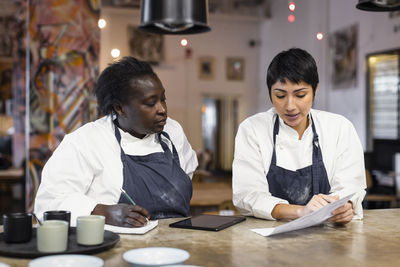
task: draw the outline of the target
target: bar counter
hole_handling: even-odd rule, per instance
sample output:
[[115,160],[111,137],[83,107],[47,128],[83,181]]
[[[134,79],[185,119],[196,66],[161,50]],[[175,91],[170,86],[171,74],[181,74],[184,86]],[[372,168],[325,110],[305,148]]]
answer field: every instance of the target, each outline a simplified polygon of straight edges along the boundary
[[[263,237],[249,230],[253,228],[275,227],[286,222],[280,221],[269,221],[248,217],[246,221],[218,232],[170,228],[169,224],[179,219],[173,219],[159,220],[159,226],[151,231],[144,235],[121,235],[121,241],[112,249],[95,255],[105,260],[105,266],[130,266],[121,258],[124,252],[131,249],[145,247],[172,247],[184,249],[190,253],[190,257],[184,264],[188,265],[209,266],[243,266],[247,267],[258,266],[339,266],[400,266],[400,209],[386,209],[384,210],[364,210],[364,221],[353,221],[345,226],[337,226],[327,223],[322,225],[269,237]],[[28,266],[30,259],[0,257],[0,261],[11,266]]]

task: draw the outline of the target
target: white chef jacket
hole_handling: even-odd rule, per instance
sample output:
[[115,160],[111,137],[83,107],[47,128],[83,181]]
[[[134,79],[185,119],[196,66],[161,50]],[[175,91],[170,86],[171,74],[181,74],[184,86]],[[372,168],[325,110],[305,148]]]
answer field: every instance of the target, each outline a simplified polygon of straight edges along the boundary
[[[275,109],[271,108],[270,110],[251,116],[240,124],[235,141],[235,149],[233,165],[233,202],[237,209],[244,215],[273,220],[271,213],[275,205],[282,203],[288,204],[287,200],[278,198],[271,195],[266,176],[269,170],[273,151],[273,126],[277,115]],[[311,109],[312,116],[318,136],[324,164],[331,188],[329,194],[343,197],[353,192],[357,193],[351,199],[355,213],[354,218],[359,219],[363,218],[362,201],[365,195],[366,184],[363,149],[357,134],[351,122],[342,116],[337,114]],[[294,171],[303,168],[312,164],[312,148],[313,132],[311,126],[311,120],[300,141],[297,131],[285,124],[283,120],[279,117],[279,133],[276,137],[276,148],[277,166]]]
[[[107,116],[86,124],[75,131],[66,135],[44,167],[42,174],[42,179],[35,200],[35,213],[42,217],[43,212],[49,210],[71,210],[71,225],[75,223],[77,216],[89,215],[97,204],[117,204],[119,200],[123,183],[123,169],[120,146],[115,136],[114,125],[110,116]],[[180,125],[177,121],[168,118],[164,129],[169,135],[178,153],[181,167],[191,178],[198,164],[196,154],[191,147]],[[143,139],[137,138],[118,128],[121,134],[121,146],[126,154],[140,156],[163,151],[156,134],[147,135]],[[163,140],[167,143],[172,151],[171,143],[162,135]]]

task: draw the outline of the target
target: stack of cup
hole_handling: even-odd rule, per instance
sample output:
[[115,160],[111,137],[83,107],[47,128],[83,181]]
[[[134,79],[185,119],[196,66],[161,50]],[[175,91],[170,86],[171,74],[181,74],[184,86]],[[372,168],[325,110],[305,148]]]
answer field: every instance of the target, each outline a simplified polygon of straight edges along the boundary
[[43,213],[43,219],[44,221],[51,220],[59,220],[66,221],[68,224],[68,234],[70,234],[70,227],[71,213],[70,211],[62,210],[53,210],[51,211],[47,211]]
[[49,220],[44,222],[37,228],[37,245],[38,251],[45,253],[62,252],[67,250],[68,242],[68,224],[66,221],[58,220]]
[[37,230],[37,247],[40,252],[49,253],[66,251],[68,246],[68,240],[70,221],[71,215],[70,211],[58,210],[44,212],[43,217],[44,220]]

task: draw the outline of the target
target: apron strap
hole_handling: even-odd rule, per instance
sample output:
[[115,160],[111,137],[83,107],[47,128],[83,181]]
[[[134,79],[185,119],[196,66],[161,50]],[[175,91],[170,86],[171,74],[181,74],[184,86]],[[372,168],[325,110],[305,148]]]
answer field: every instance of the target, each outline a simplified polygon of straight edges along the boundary
[[311,113],[310,111],[310,116],[312,124],[313,136],[313,145],[312,166],[312,171],[313,191],[313,195],[320,193],[319,188],[319,180],[321,179],[319,170],[318,166],[322,160],[322,156],[320,152],[319,139],[317,132],[315,128],[315,124],[312,117]]
[[274,126],[273,133],[273,152],[271,162],[271,164],[276,165],[276,152],[275,148],[276,140],[276,136],[279,132],[279,115],[276,115]]
[[164,151],[170,151],[168,145],[162,140],[161,135],[165,136],[170,142],[172,146],[173,152],[173,159],[177,160],[178,165],[180,165],[179,157],[176,149],[167,132],[161,131],[163,132],[158,133],[158,139]]
[[120,155],[122,163],[126,162],[125,161],[125,154],[122,148],[121,143],[121,135],[118,129],[117,122],[116,118],[113,122],[115,135],[120,147],[120,151],[121,151]]

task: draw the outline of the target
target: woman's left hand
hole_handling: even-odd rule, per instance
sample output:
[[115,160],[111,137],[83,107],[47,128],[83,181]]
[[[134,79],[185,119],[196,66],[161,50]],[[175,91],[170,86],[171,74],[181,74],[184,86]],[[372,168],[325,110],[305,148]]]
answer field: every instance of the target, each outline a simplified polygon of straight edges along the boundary
[[333,222],[339,224],[346,224],[350,222],[352,220],[354,212],[352,203],[350,201],[333,211],[332,214],[333,216],[327,221]]

